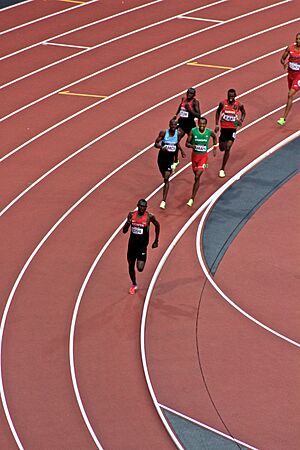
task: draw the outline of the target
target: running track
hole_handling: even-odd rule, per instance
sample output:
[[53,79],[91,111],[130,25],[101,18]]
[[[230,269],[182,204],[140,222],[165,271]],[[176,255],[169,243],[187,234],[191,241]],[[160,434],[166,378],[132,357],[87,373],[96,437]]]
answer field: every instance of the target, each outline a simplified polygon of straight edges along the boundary
[[[170,449],[175,448],[156,411],[147,388],[140,356],[140,322],[147,289],[158,264],[174,238],[195,212],[185,206],[193,180],[187,159],[181,163],[182,170],[172,181],[166,212],[159,211],[161,181],[156,165],[156,154],[152,144],[159,130],[165,127],[177,108],[180,96],[190,84],[196,86],[202,109],[212,127],[215,107],[230,87],[235,87],[247,111],[246,123],[235,143],[228,169],[229,178],[260,155],[298,130],[299,102],[295,102],[291,116],[286,126],[280,129],[275,125],[286,99],[286,80],[279,63],[281,52],[299,30],[300,18],[295,16],[297,1],[261,1],[257,7],[254,2],[233,0],[206,3],[202,1],[92,1],[80,4],[36,0],[1,10],[1,174],[1,395],[2,399],[0,448],[51,449]],[[180,239],[157,280],[148,311],[146,334],[146,354],[151,381],[159,403],[259,449],[298,449],[300,405],[295,399],[299,390],[299,349],[262,330],[218,300],[218,294],[207,285],[201,315],[201,347],[212,394],[218,405],[218,414],[203,383],[195,350],[196,296],[205,280],[196,255],[195,239],[198,225],[197,220]],[[162,227],[159,249],[149,252],[146,270],[139,278],[139,292],[134,298],[129,298],[126,259],[127,238],[117,231],[139,197],[150,197],[150,210],[155,213]],[[266,259],[265,282],[271,285],[267,306],[251,305],[252,313],[277,331],[297,337],[298,322],[292,314],[286,314],[284,326],[280,326],[280,308],[274,314],[272,304],[280,290],[272,287],[273,266]],[[237,252],[234,245],[224,259],[220,274],[245,307],[249,301],[244,289],[234,276],[249,248],[249,237],[253,231],[246,229]],[[290,197],[299,187],[299,176],[286,185],[258,214],[261,224],[269,229],[274,213],[279,227],[287,226],[286,216],[275,213],[284,201],[297,216]],[[197,209],[225,182],[217,177],[221,154],[212,158],[193,209]],[[255,253],[271,247],[262,239],[257,239]],[[284,301],[294,306],[295,284]],[[284,252],[277,257],[293,262],[292,256]],[[252,292],[259,288],[250,274]],[[207,66],[190,66],[187,61],[196,61]],[[237,390],[226,389],[228,379]],[[61,91],[95,96],[67,95]],[[227,330],[226,338],[215,330]],[[277,240],[284,237],[274,230]],[[296,238],[296,227],[290,230]]]

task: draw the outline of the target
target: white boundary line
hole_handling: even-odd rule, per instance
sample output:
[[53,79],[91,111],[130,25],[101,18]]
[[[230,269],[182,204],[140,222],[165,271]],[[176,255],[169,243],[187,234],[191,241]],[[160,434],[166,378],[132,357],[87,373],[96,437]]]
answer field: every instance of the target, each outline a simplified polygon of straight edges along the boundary
[[[137,116],[133,116],[135,117],[129,119],[110,130],[99,136],[92,141],[82,147],[54,166],[45,173],[40,177],[33,182],[7,205],[0,212],[0,217],[4,214],[19,200],[27,193],[48,176],[64,164],[79,154],[83,151],[87,149],[96,142],[108,135],[113,131],[125,125],[133,120]],[[259,85],[239,95],[239,98],[267,85],[287,75],[283,74]],[[119,167],[123,168],[129,162],[130,162],[151,148],[154,144],[150,144]],[[209,114],[215,110],[215,107],[202,114]],[[200,85],[212,80],[209,79],[204,82],[200,83]],[[110,174],[105,177],[105,179],[110,178]],[[279,110],[285,105],[283,105],[277,109]],[[252,62],[250,61],[244,64],[249,64]],[[229,72],[224,72],[223,75],[225,75]],[[115,174],[114,170],[111,174]],[[2,161],[0,158],[0,162]]]
[[300,131],[297,131],[280,143],[274,146],[266,152],[257,158],[247,166],[241,170],[233,177],[224,184],[216,193],[210,204],[203,215],[199,224],[196,237],[196,248],[199,262],[206,278],[222,298],[245,317],[257,325],[298,348],[300,348],[300,343],[285,336],[264,324],[253,317],[240,307],[226,295],[212,278],[207,269],[203,258],[200,246],[201,234],[204,224],[206,218],[209,213],[216,202],[226,190],[242,176],[261,161],[282,147],[300,136]]
[[90,1],[84,4],[77,5],[72,7],[49,14],[49,15],[38,18],[14,27],[0,32],[0,36],[24,27],[49,18],[71,11],[77,8],[89,5],[99,1],[100,0],[90,0]]
[[75,45],[69,44],[53,43],[49,42],[45,42],[41,45],[50,46],[59,46],[63,47],[74,48],[89,49],[91,47]]
[[182,418],[203,428],[221,436],[228,439],[229,440],[247,447],[247,450],[260,450],[244,442],[234,438],[209,426],[190,417],[164,405],[159,403],[159,406],[164,409]]
[[[122,35],[117,36],[94,46],[88,48],[88,51],[97,49],[108,44],[154,27],[165,23],[173,20],[177,17],[176,15],[137,29],[133,30]],[[71,55],[49,64],[26,74],[8,82],[0,86],[0,89],[2,89],[35,74],[54,66],[73,58],[77,57],[86,52],[85,50],[72,55]],[[111,66],[108,66],[108,68],[114,67],[122,62],[126,62],[148,53],[156,50],[160,48],[160,46],[157,46],[137,54],[123,60]],[[217,4],[224,2],[229,0],[219,0],[213,3],[196,9],[197,11],[200,9],[204,9]],[[75,84],[92,76],[96,74],[101,73],[101,71],[98,71],[93,74],[91,74],[71,84]],[[49,40],[40,42],[43,45],[50,45]],[[169,41],[168,42],[160,45],[164,46],[169,45]],[[192,12],[196,11],[195,10],[187,11],[186,13]],[[104,70],[108,70],[105,67]],[[172,43],[174,41],[170,41]]]
[[224,23],[224,21],[218,20],[209,19],[203,18],[199,18],[191,17],[183,15],[181,15],[176,18],[181,19],[185,19],[194,20],[210,22],[220,23]]
[[[154,1],[132,8],[128,10],[123,11],[110,16],[105,17],[94,22],[89,23],[79,27],[73,29],[68,31],[48,38],[47,41],[57,39],[61,37],[72,33],[83,29],[93,25],[97,23],[100,23],[126,14],[131,12],[154,4],[159,3],[164,0],[154,0]],[[22,48],[16,51],[1,57],[0,56],[0,61],[6,59],[33,48],[41,44],[46,41],[44,40],[31,45],[27,47]],[[78,5],[81,6],[83,5]]]
[[5,11],[9,9],[11,9],[15,7],[20,6],[33,1],[34,0],[28,0],[24,1],[21,1],[17,3],[0,9],[0,13]]
[[[151,397],[159,416],[161,416],[160,405],[156,397],[151,381],[148,369],[145,346],[145,333],[147,313],[152,293],[159,275],[167,259],[177,243],[190,226],[198,217],[210,204],[219,193],[226,189],[225,185],[224,185],[219,189],[206,200],[190,218],[177,234],[167,249],[157,266],[149,285],[146,295],[142,315],[140,337],[141,335],[141,340],[140,344],[141,348],[141,357],[146,380]],[[171,431],[171,438],[176,443],[177,439],[175,435]],[[277,110],[275,110],[262,117],[265,118],[273,113]],[[233,178],[238,180],[238,173]],[[298,132],[291,135],[294,136],[299,132]],[[181,445],[177,447],[181,450]],[[286,142],[286,139],[281,142]],[[166,429],[169,433],[169,428]],[[263,155],[267,156],[268,153]],[[244,130],[244,127],[240,132]],[[246,171],[244,167],[243,171]],[[271,329],[267,330],[271,332]]]
[[[127,161],[104,179],[103,179],[92,188],[71,206],[51,228],[35,248],[22,268],[15,282],[5,305],[0,326],[0,394],[5,414],[10,428],[14,438],[20,450],[23,450],[23,448],[11,418],[6,399],[4,389],[2,373],[2,347],[4,331],[7,316],[14,296],[23,276],[37,253],[52,234],[65,219],[90,195],[105,181],[129,162]],[[72,377],[75,375],[74,369],[72,365],[74,361],[73,355],[70,355],[70,366],[73,386],[76,398],[78,402],[81,411],[84,410],[80,397],[79,391],[76,380]],[[76,320],[76,316],[84,290],[82,288],[77,299],[72,319],[72,323],[70,331],[70,339],[73,338]],[[107,242],[100,252],[101,256],[98,255],[95,261],[98,261],[92,267],[94,268],[100,259],[100,258],[112,241],[122,225],[121,225]],[[190,165],[190,162],[174,175],[171,177],[173,179]],[[91,269],[83,283],[84,289],[92,273]],[[155,191],[147,197],[149,199],[159,191],[163,185],[162,183]],[[89,430],[90,424],[86,414],[84,414],[83,418]],[[262,117],[264,118],[274,113],[277,109]],[[162,416],[163,424],[165,419],[161,411],[157,413]],[[242,128],[242,131],[250,126],[250,124]],[[69,346],[73,347],[73,343],[69,342]],[[259,122],[258,118],[253,124]]]

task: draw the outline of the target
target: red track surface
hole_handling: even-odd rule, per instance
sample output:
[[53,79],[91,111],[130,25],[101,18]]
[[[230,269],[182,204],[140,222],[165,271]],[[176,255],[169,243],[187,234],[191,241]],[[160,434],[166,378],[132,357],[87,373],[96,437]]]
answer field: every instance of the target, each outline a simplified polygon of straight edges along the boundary
[[[48,132],[49,127],[99,100],[88,97],[74,97],[54,94],[2,121],[2,158],[29,140],[34,139],[1,162],[1,209],[51,168],[93,140],[99,140],[65,163],[26,193],[1,216],[2,245],[0,282],[2,312],[9,297],[12,301],[4,328],[2,348],[2,372],[5,395],[13,423],[25,449],[91,449],[96,448],[81,416],[71,382],[68,353],[70,325],[77,296],[85,277],[97,254],[136,203],[137,198],[148,196],[161,182],[157,168],[155,150],[151,148],[106,181],[72,211],[43,244],[16,285],[16,292],[10,296],[18,274],[41,240],[66,211],[90,189],[126,160],[151,144],[176,110],[181,92],[190,85],[203,84],[198,90],[202,112],[213,109],[232,86],[241,94],[280,75],[280,49],[292,40],[299,26],[298,21],[218,51],[212,49],[295,18],[295,7],[290,2],[203,32],[158,49],[108,70],[103,69],[135,54],[215,24],[211,22],[176,19],[99,47],[16,82],[1,90],[2,117],[40,98],[101,69],[102,73],[68,88],[73,92],[112,96]],[[162,225],[160,245],[156,251],[150,251],[145,272],[139,276],[140,290],[134,298],[127,296],[126,237],[119,233],[97,265],[84,292],[75,328],[75,368],[82,401],[94,431],[105,449],[170,449],[174,447],[158,417],[147,389],[139,356],[139,325],[145,292],[157,264],[170,242],[192,213],[185,205],[191,189],[192,175],[189,167],[171,183],[168,207],[164,213],[159,212],[160,192],[149,204]],[[300,439],[295,394],[299,377],[298,350],[253,325],[219,300],[208,286],[201,304],[199,340],[210,388],[226,426],[235,437],[263,449],[295,448]],[[202,382],[195,347],[195,316],[203,279],[194,251],[195,231],[193,225],[173,252],[157,284],[147,323],[147,355],[151,377],[159,402],[229,434],[217,416]],[[204,2],[168,0],[67,35],[56,42],[73,45],[94,46],[119,35],[201,6]],[[3,55],[88,23],[142,4],[138,1],[112,2],[93,3],[70,11],[9,34],[8,42],[1,46]],[[250,302],[254,317],[267,317],[271,326],[296,340],[299,334],[298,318],[287,312],[281,328],[280,301],[274,297],[281,290],[272,288],[264,310],[244,294],[243,282],[251,283],[251,293],[255,292],[257,273],[254,269],[248,278],[230,279],[228,267],[242,270],[241,254],[249,254],[247,234],[252,222],[241,234],[239,252],[234,245],[224,259],[219,276],[226,279],[226,286],[247,306]],[[241,132],[234,146],[228,172],[229,177],[269,148],[297,130],[300,106],[297,102],[286,127],[277,129],[278,112]],[[50,63],[77,53],[79,48],[39,46],[0,61],[2,85]],[[285,103],[286,79],[282,78],[241,98],[247,109],[247,124]],[[253,10],[253,2],[232,0],[192,14],[199,18],[226,20]],[[222,157],[218,155],[203,178],[196,208],[224,182],[216,177]],[[26,22],[37,17],[36,1],[2,12],[6,29],[20,24],[19,10]],[[184,62],[209,51],[200,63],[234,67],[277,49],[276,53],[236,71],[188,66]],[[16,446],[1,410],[3,429],[0,440],[0,448],[12,449]],[[267,230],[270,226],[269,217],[277,208],[275,196],[258,214]],[[67,7],[67,3],[42,2],[41,16]],[[292,310],[296,305],[295,291],[283,286]],[[261,264],[270,280],[275,266],[262,259]],[[176,68],[142,83],[142,80],[177,64]],[[291,197],[289,184],[276,196]],[[278,252],[273,258],[292,260],[291,255]],[[213,127],[213,114],[208,114],[209,125]],[[205,81],[218,74],[224,74],[211,81]],[[264,0],[259,7],[273,4]],[[294,179],[293,190],[300,184]],[[128,85],[141,83],[127,90]]]

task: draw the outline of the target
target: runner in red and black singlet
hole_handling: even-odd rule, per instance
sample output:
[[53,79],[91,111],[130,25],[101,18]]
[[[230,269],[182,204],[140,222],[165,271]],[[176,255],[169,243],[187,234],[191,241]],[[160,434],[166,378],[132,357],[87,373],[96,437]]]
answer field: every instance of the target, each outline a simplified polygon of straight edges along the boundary
[[[188,135],[192,129],[197,125],[194,119],[199,119],[201,114],[200,111],[200,106],[199,102],[196,98],[196,90],[193,88],[189,88],[186,93],[186,95],[182,98],[175,115],[173,118],[177,120],[179,126],[182,131],[182,138],[186,134]],[[177,160],[174,164],[174,171],[179,163],[178,157]]]
[[219,138],[219,145],[220,151],[224,151],[224,154],[221,168],[218,176],[222,178],[226,176],[225,171],[225,167],[230,155],[230,150],[236,137],[236,133],[237,127],[241,126],[245,118],[246,114],[245,108],[240,102],[236,100],[236,91],[233,89],[229,89],[227,95],[227,99],[219,103],[218,108],[216,112],[216,120],[215,133],[219,132],[219,122],[220,120],[221,132]]
[[128,244],[127,258],[129,269],[129,273],[132,283],[128,293],[133,294],[137,291],[137,287],[135,269],[135,263],[139,272],[143,272],[147,256],[147,247],[149,243],[149,234],[150,222],[155,226],[155,239],[152,245],[152,249],[158,247],[158,239],[160,230],[160,226],[154,215],[146,211],[147,207],[147,201],[144,199],[140,199],[137,204],[138,209],[129,213],[125,224],[123,228],[123,233],[127,233],[128,229],[131,228]]
[[287,47],[284,51],[280,61],[286,71],[287,68],[288,74],[288,97],[283,117],[282,117],[276,122],[280,125],[285,125],[287,117],[292,107],[293,98],[296,93],[300,90],[300,32],[297,33],[295,43]]
[[169,123],[169,129],[161,130],[155,141],[154,146],[159,149],[158,157],[157,161],[160,172],[163,177],[164,181],[163,193],[162,200],[160,204],[161,209],[166,209],[166,202],[169,189],[169,178],[172,172],[174,173],[175,169],[173,167],[174,162],[177,161],[178,150],[179,152],[179,149],[183,158],[186,156],[184,152],[179,143],[179,142],[183,135],[182,129],[177,130],[178,126],[176,119],[171,119]]

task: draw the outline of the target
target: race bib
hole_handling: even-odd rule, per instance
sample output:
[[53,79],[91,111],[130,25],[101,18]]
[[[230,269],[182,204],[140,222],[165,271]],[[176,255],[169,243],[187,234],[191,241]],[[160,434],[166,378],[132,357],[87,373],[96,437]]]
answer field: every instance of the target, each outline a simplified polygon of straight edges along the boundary
[[138,235],[142,235],[143,233],[143,228],[134,226],[132,226],[132,233]]
[[188,118],[189,114],[188,111],[181,109],[180,112],[180,117],[183,118]]
[[234,122],[236,119],[235,115],[232,115],[224,114],[222,118],[224,120],[230,122]]
[[296,71],[300,71],[300,64],[293,62],[289,62],[288,65],[290,69]]
[[175,152],[176,150],[176,145],[172,144],[165,144],[164,147],[168,152]]
[[197,144],[195,150],[199,152],[206,152],[207,150],[205,145],[203,145],[199,144],[198,146]]

